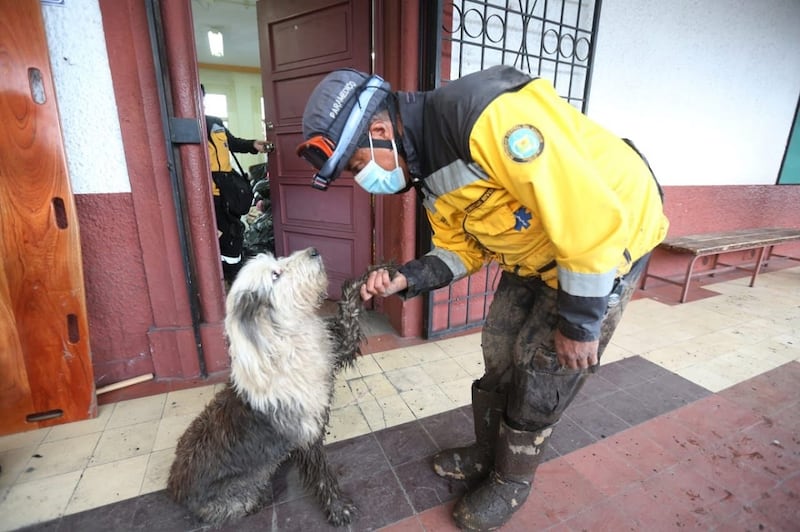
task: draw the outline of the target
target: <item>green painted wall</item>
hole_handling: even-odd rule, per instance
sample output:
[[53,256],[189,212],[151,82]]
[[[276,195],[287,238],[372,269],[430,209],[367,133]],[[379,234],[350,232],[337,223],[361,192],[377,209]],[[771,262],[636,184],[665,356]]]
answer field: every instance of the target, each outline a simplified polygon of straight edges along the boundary
[[[778,184],[800,184],[800,112],[796,111],[794,124],[790,136],[788,147],[779,177]],[[800,111],[800,102],[797,107]]]

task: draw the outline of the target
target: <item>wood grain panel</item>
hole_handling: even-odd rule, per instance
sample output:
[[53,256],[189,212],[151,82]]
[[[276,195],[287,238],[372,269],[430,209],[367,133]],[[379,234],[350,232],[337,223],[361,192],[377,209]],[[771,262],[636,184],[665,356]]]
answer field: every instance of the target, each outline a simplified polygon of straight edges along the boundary
[[0,435],[91,417],[97,413],[90,354],[78,226],[68,175],[40,5],[37,0],[3,2],[3,15],[0,19],[0,122],[5,126],[4,147],[0,152],[0,229],[2,249],[0,292],[1,339],[0,366],[4,372],[0,401],[3,415],[0,424]]

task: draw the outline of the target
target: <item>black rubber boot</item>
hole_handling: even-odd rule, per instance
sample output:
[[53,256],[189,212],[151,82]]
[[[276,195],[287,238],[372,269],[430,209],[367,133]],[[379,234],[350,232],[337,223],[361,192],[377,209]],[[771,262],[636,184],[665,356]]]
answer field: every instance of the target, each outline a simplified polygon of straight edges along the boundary
[[502,421],[499,431],[494,471],[480,486],[466,494],[456,505],[453,516],[457,524],[462,530],[477,531],[495,530],[508,521],[511,517],[523,504],[529,495],[535,472],[540,462],[552,430],[552,425],[534,432],[515,430]]
[[483,479],[491,472],[494,461],[495,445],[500,421],[503,415],[506,398],[505,394],[485,391],[480,389],[477,380],[472,383],[472,408],[475,428],[476,442],[470,446],[445,450],[435,455],[433,459],[433,468],[437,475],[446,478],[461,480],[472,481]]

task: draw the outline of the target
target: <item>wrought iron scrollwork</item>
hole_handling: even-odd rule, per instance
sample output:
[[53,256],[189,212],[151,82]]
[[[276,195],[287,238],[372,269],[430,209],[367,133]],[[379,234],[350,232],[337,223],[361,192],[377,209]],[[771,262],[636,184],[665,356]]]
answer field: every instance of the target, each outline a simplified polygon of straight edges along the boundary
[[[449,2],[445,10],[446,16],[442,27],[443,37],[452,43],[454,56],[461,57],[461,48],[479,48],[487,52],[501,55],[504,63],[512,64],[538,75],[544,61],[556,65],[566,63],[573,67],[587,68],[592,49],[592,12],[595,0],[558,1],[544,2],[537,0],[461,0]],[[567,4],[571,5],[569,15],[573,20],[566,20]]]

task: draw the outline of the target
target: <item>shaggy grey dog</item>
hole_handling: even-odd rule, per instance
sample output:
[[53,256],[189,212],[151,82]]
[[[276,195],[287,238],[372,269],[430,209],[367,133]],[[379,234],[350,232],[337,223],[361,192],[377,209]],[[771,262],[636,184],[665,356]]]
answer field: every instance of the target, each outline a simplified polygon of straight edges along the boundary
[[323,437],[329,416],[335,373],[358,356],[363,335],[358,318],[362,305],[359,293],[360,281],[344,282],[337,316],[325,319],[317,313],[325,297],[328,282],[322,259],[316,249],[308,248],[283,258],[260,254],[244,266],[233,283],[226,301],[225,325],[231,359],[230,382],[191,424],[179,440],[168,480],[168,493],[204,521],[218,523],[255,512],[268,501],[270,480],[279,465],[291,459],[298,467],[306,488],[314,492],[331,524],[338,526],[349,524],[357,508],[342,492],[323,452]]

